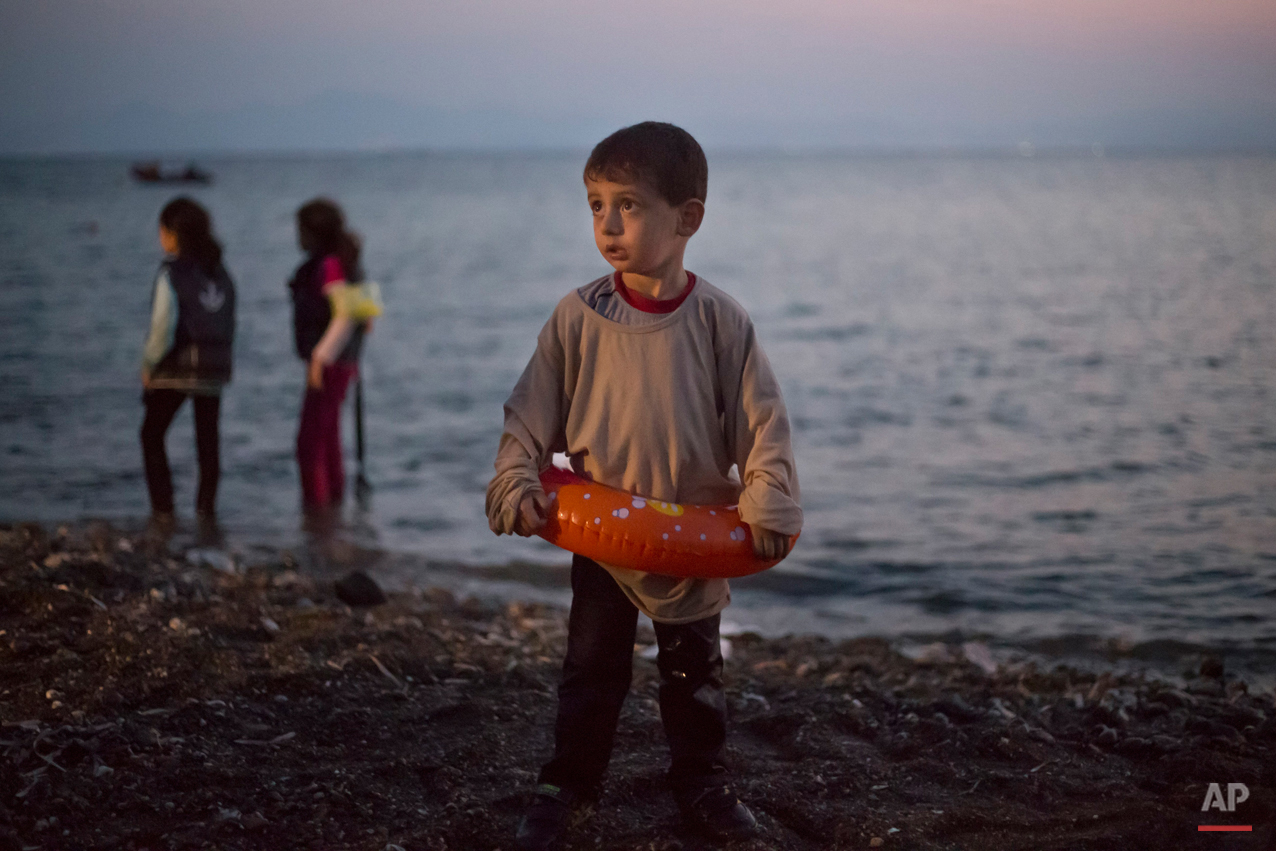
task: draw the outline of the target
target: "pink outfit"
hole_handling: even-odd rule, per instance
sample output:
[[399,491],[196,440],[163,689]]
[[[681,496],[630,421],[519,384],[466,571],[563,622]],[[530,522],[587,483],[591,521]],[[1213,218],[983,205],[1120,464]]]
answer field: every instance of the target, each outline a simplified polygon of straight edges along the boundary
[[321,390],[307,389],[304,397],[297,439],[297,458],[299,463],[304,504],[307,509],[320,508],[340,503],[344,494],[345,477],[340,430],[341,407],[350,381],[357,375],[357,368],[351,364],[338,363],[325,367],[323,373],[323,386]]
[[[344,494],[345,475],[340,429],[341,408],[349,383],[357,374],[356,364],[339,362],[325,366],[323,373],[323,387],[318,391],[308,386],[304,395],[297,438],[296,456],[299,464],[304,506],[308,509],[317,509],[340,503]],[[318,281],[321,292],[326,295],[337,284],[345,280],[344,272],[336,255],[323,260]]]
[[320,290],[323,295],[328,295],[333,286],[345,280],[345,275],[340,261],[336,255],[328,255],[322,262],[320,273]]

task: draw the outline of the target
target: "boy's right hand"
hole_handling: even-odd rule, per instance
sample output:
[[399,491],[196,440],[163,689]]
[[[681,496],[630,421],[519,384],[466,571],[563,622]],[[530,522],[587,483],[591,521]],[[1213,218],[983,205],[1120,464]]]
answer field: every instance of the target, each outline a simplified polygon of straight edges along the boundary
[[518,536],[528,537],[536,534],[547,524],[550,508],[550,499],[542,490],[533,490],[524,496],[520,504],[518,514],[515,520],[514,531]]

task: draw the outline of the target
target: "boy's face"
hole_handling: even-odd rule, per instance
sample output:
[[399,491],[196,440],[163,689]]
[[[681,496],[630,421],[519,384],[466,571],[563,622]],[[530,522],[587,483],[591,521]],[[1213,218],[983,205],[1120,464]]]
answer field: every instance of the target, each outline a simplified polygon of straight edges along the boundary
[[625,183],[586,179],[587,198],[593,215],[594,236],[599,251],[617,271],[659,277],[676,261],[680,268],[682,254],[688,239],[698,228],[703,216],[703,203],[694,198],[678,206],[671,205],[652,187],[643,182]]

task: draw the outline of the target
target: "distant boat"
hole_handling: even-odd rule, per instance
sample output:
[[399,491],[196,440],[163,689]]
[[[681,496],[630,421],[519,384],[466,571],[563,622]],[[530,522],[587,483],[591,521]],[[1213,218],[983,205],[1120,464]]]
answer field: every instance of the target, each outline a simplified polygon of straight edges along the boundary
[[185,183],[208,184],[212,181],[212,175],[200,169],[192,163],[179,170],[162,170],[158,161],[134,163],[131,167],[131,176],[140,183]]

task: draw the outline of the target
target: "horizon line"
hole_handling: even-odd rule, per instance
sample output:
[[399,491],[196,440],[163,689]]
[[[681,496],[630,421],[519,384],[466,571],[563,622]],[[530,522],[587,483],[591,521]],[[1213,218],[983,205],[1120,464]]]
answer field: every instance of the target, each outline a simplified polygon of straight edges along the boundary
[[[1174,145],[1109,145],[1101,143],[1041,144],[1026,141],[1001,145],[739,145],[706,147],[706,153],[713,155],[758,155],[795,157],[838,156],[873,158],[948,157],[1028,159],[1059,157],[1079,157],[1094,158],[1144,156],[1276,156],[1276,142],[1266,145],[1212,146]],[[419,155],[431,156],[490,155],[561,156],[588,154],[590,146],[538,145],[419,145],[315,148],[295,147],[180,148],[167,149],[29,150],[0,151],[0,160],[72,160],[115,159],[135,161],[160,160],[186,160],[199,157],[220,159],[313,157],[318,158]]]

